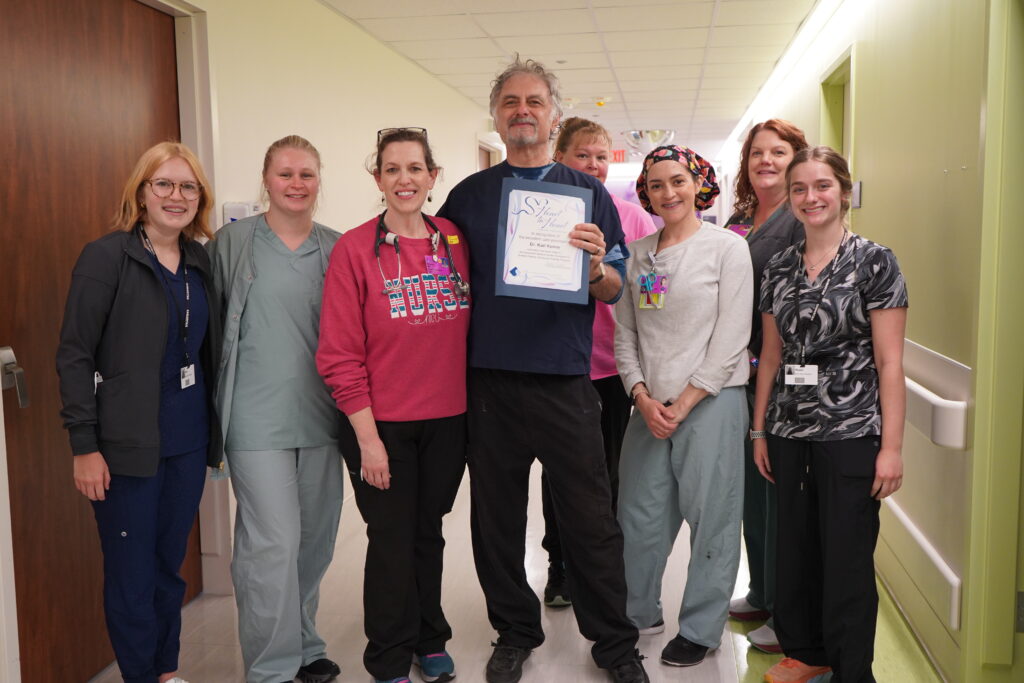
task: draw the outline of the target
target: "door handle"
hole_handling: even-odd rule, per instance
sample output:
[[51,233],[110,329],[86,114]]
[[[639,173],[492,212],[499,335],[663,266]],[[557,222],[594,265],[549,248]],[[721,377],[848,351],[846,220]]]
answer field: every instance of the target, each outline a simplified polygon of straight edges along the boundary
[[0,347],[0,389],[15,388],[20,409],[28,407],[30,402],[23,368],[19,365],[11,347]]

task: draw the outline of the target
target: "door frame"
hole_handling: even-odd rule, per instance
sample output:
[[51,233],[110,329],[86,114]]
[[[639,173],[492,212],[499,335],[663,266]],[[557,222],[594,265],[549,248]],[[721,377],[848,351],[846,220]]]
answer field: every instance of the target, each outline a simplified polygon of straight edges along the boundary
[[[196,152],[210,179],[215,177],[214,169],[216,133],[206,17],[205,11],[193,4],[176,0],[136,0],[141,3],[174,17],[179,101],[179,121],[181,140]],[[0,680],[21,683],[21,673],[13,556],[13,545],[5,428],[3,417],[3,397],[0,393]],[[205,592],[216,594],[229,594],[233,591],[230,576],[230,494],[226,479],[207,481],[200,508],[202,570]]]

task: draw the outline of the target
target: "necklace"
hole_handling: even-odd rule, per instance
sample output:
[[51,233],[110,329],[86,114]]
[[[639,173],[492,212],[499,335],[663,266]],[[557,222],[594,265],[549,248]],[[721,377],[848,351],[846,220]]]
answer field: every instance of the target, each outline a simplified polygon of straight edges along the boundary
[[832,248],[828,250],[813,264],[808,264],[807,267],[808,272],[812,272],[816,270],[822,262],[826,260],[832,253],[837,251],[845,241],[849,231],[844,228],[840,241]]

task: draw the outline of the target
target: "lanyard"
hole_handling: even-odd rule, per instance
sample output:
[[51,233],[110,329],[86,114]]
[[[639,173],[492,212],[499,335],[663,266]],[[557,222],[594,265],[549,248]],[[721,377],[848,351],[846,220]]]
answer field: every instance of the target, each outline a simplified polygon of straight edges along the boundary
[[844,246],[849,235],[849,231],[844,231],[844,235],[837,249],[834,257],[827,267],[828,273],[820,291],[810,316],[806,319],[801,315],[802,295],[802,284],[805,277],[802,273],[800,268],[796,269],[794,279],[795,301],[797,321],[797,335],[800,341],[800,365],[806,365],[806,350],[810,343],[811,322],[815,319],[836,271],[836,264],[840,258]]
[[[183,272],[185,300],[184,316],[178,306],[178,301],[164,272],[164,268],[157,257],[157,270],[169,294],[179,321],[179,331],[182,343],[184,355],[183,368],[192,365],[188,348],[188,330],[190,322],[190,288],[188,276],[188,268],[186,263],[184,246],[179,239],[179,246],[181,254],[181,261]],[[156,252],[144,228],[140,226],[141,235],[146,249],[156,257]]]

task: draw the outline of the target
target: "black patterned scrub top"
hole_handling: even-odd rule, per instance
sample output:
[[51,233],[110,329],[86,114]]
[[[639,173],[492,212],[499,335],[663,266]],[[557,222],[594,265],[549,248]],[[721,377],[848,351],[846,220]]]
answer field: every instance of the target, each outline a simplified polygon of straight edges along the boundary
[[[783,342],[782,361],[776,380],[776,390],[768,408],[766,426],[773,435],[787,438],[820,441],[849,439],[881,434],[881,421],[877,372],[874,362],[869,310],[908,307],[906,284],[895,257],[889,249],[851,233],[831,263],[811,282],[807,281],[803,264],[804,241],[776,255],[765,268],[759,304],[760,312],[773,314]],[[786,385],[783,379],[784,365],[802,363],[818,365],[817,385]]]

